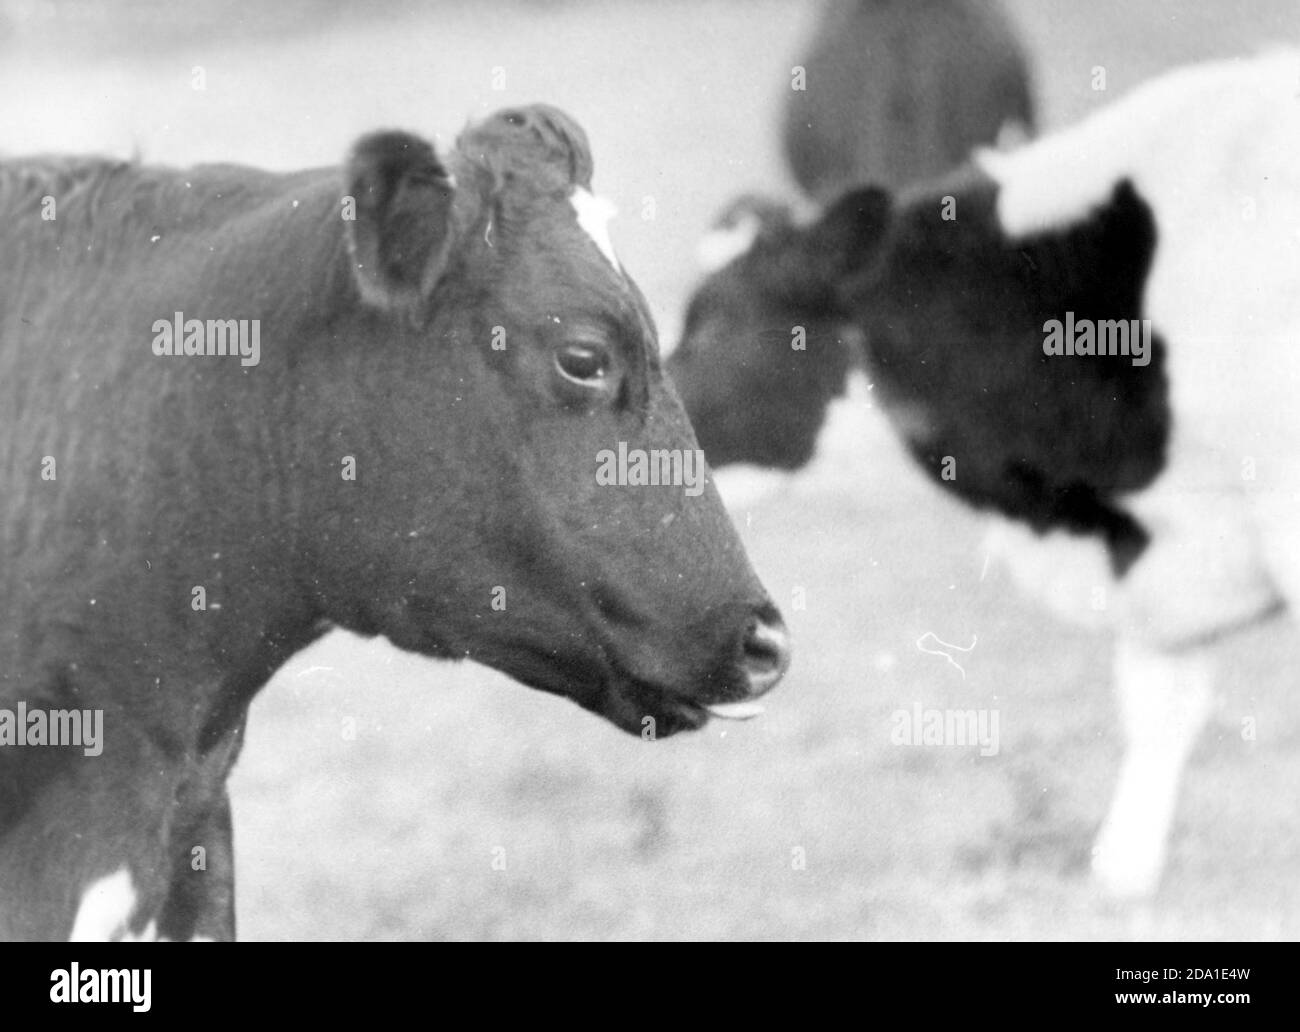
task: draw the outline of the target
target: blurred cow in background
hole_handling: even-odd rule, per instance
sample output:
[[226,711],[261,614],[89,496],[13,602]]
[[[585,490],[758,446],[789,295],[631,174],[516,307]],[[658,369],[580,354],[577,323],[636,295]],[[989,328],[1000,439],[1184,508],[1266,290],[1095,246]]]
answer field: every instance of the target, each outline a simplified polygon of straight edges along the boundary
[[1006,16],[991,0],[860,0],[829,8],[802,63],[807,75],[806,90],[792,89],[786,108],[783,142],[786,161],[803,192],[821,204],[829,202],[851,185],[870,183],[896,190],[959,165],[975,147],[993,144],[1001,137],[1028,136],[1035,125],[1034,102],[1025,54]]
[[788,326],[767,327],[777,311],[830,323],[852,321],[866,342],[864,359],[896,431],[932,480],[974,506],[997,514],[989,549],[1005,556],[1018,579],[1061,615],[1117,631],[1116,676],[1127,749],[1114,799],[1094,852],[1094,869],[1106,887],[1120,895],[1144,895],[1159,884],[1182,766],[1212,709],[1209,646],[1287,605],[1300,604],[1299,417],[1294,399],[1300,370],[1300,111],[1294,96],[1300,54],[1286,52],[1253,61],[1228,61],[1170,73],[1074,127],[1009,154],[984,151],[964,169],[896,196],[872,186],[848,192],[815,224],[766,236],[709,281],[692,302],[683,342],[670,367],[709,459],[798,467],[811,455],[825,404],[827,377],[815,354],[792,349]]

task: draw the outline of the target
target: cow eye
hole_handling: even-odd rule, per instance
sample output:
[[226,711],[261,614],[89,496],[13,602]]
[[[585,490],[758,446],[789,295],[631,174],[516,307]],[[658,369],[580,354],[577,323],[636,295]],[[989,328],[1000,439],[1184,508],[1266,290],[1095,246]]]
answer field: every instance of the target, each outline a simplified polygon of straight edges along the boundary
[[558,369],[565,378],[585,386],[592,387],[602,385],[608,372],[610,364],[608,350],[600,344],[575,342],[564,345],[556,352],[555,361]]

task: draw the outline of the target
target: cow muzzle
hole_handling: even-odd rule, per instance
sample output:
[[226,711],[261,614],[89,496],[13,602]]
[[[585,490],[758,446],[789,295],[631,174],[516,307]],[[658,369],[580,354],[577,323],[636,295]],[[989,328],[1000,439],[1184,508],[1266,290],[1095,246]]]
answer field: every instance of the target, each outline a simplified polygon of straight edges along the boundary
[[747,693],[747,698],[735,701],[706,704],[702,708],[713,717],[721,719],[749,719],[764,713],[764,707],[756,700],[777,685],[789,668],[791,654],[789,636],[783,621],[774,608],[768,606],[752,615],[740,643],[739,668],[743,676]]

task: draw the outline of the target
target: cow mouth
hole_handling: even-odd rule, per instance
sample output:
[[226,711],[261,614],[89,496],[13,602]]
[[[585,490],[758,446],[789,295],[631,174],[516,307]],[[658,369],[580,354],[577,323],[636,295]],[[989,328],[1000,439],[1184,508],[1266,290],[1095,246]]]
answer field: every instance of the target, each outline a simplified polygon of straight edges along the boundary
[[702,707],[710,716],[718,719],[738,721],[746,721],[760,716],[765,712],[765,708],[761,703],[754,701],[742,701],[738,702],[710,704]]
[[706,702],[656,685],[625,677],[612,679],[606,682],[593,707],[578,698],[579,703],[598,713],[622,729],[649,738],[648,729],[657,738],[704,727],[711,719],[740,721],[752,719],[764,713],[764,707],[758,701],[746,700]]
[[697,694],[641,679],[602,652],[560,659],[553,648],[535,641],[498,642],[489,647],[451,648],[433,638],[422,625],[414,641],[388,635],[395,644],[428,654],[471,658],[501,671],[527,687],[568,698],[626,732],[651,740],[702,728],[710,719],[749,720],[763,713],[762,705],[750,699],[736,698],[740,677],[724,668],[706,676]]
[[578,681],[555,677],[548,673],[534,671],[528,676],[513,675],[530,687],[569,698],[585,709],[602,717],[623,731],[648,739],[664,738],[681,732],[699,730],[712,719],[731,720],[749,720],[763,713],[763,705],[751,700],[706,702],[666,687],[641,680],[620,671]]

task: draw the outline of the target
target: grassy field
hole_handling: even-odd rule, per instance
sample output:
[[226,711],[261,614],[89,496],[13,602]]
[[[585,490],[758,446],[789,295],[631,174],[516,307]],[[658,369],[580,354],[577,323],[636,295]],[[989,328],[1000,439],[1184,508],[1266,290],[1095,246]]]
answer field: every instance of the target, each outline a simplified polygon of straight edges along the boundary
[[[1061,627],[1017,594],[1000,568],[985,568],[977,520],[918,480],[864,399],[836,418],[816,468],[800,478],[767,478],[759,492],[726,478],[744,540],[795,634],[795,664],[761,720],[649,744],[475,665],[436,664],[338,633],[293,660],[255,703],[248,745],[234,780],[241,936],[254,939],[529,938],[1297,938],[1300,928],[1300,699],[1293,687],[1300,637],[1282,621],[1257,630],[1225,650],[1218,711],[1190,764],[1166,884],[1153,906],[1127,910],[1099,901],[1086,879],[1087,850],[1113,784],[1120,749],[1109,686],[1109,640]],[[339,5],[291,4],[269,24],[243,20],[234,4],[213,4],[198,33],[177,31],[152,1],[115,12],[64,3],[57,19],[13,3],[0,43],[0,148],[8,152],[95,149],[167,161],[238,160],[280,167],[335,162],[358,133],[385,124],[452,136],[468,117],[507,104],[546,99],[574,112],[594,141],[597,188],[620,206],[614,239],[670,336],[693,277],[692,246],[716,208],[741,189],[785,189],[773,129],[793,58],[819,8],[791,2],[623,3],[426,5],[403,17],[344,15]],[[1047,123],[1071,122],[1164,66],[1298,36],[1293,0],[1254,0],[1249,21],[1228,0],[1019,0],[1010,4],[1034,56]],[[891,745],[891,713],[915,705],[999,710],[999,751]],[[916,646],[924,633],[975,647],[956,668]],[[1092,66],[1107,67],[1108,93],[1091,91]],[[194,65],[204,67],[207,90],[191,89]],[[1240,736],[1245,717],[1255,718],[1256,740]]]

